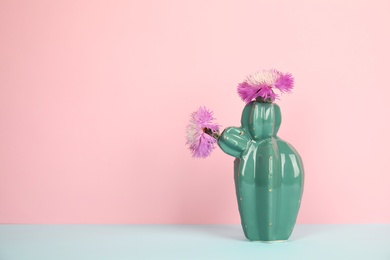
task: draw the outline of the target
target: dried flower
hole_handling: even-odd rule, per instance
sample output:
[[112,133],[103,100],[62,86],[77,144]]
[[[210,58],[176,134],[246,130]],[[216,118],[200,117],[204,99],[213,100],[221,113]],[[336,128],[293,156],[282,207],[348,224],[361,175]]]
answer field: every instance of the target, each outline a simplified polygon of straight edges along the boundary
[[285,74],[274,69],[264,70],[256,72],[248,76],[245,81],[239,84],[237,90],[240,97],[247,103],[251,102],[254,99],[259,99],[263,102],[271,102],[280,97],[274,92],[274,88],[278,89],[282,93],[290,93],[293,87],[294,83],[294,79],[290,73],[285,73]]
[[215,147],[215,143],[216,143],[219,136],[219,126],[213,122],[214,118],[211,111],[204,107],[200,107],[197,111],[192,113],[189,124],[186,128],[186,144],[188,144],[191,151],[193,157],[200,157],[204,158],[210,155],[210,154]]

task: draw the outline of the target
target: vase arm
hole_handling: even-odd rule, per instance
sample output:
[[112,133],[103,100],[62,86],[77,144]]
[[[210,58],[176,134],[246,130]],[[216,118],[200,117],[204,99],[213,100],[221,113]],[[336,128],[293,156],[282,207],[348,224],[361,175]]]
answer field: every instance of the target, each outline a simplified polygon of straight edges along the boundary
[[246,150],[250,141],[250,139],[242,128],[238,127],[227,127],[222,133],[218,140],[218,144],[219,146],[226,154],[239,158],[241,157],[242,152]]

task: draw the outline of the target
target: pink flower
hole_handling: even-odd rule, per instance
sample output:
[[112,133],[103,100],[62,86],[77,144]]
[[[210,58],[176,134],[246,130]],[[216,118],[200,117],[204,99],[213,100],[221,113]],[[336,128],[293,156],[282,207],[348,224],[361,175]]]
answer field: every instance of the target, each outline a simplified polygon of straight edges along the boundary
[[285,72],[285,74],[274,69],[264,70],[256,72],[248,76],[245,81],[239,84],[237,89],[238,93],[242,100],[248,103],[255,99],[260,98],[264,102],[272,102],[279,97],[274,91],[274,89],[278,89],[282,93],[290,93],[292,89],[294,84],[294,80],[291,74]]
[[189,124],[186,128],[186,144],[188,144],[193,157],[200,157],[204,158],[210,155],[212,151],[215,147],[215,144],[219,135],[219,126],[213,122],[214,118],[211,111],[204,107],[200,107],[197,111],[192,113]]

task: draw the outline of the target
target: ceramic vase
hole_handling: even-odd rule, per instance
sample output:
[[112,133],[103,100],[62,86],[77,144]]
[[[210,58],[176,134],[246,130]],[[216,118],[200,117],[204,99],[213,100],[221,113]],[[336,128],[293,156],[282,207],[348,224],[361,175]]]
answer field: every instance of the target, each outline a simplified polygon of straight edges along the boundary
[[238,206],[240,214],[242,227],[245,235],[251,241],[275,242],[288,240],[294,228],[301,202],[304,179],[304,171],[302,161],[300,156],[293,146],[276,136],[281,123],[281,113],[280,108],[277,104],[254,101],[246,105],[242,113],[241,127],[230,127],[225,129],[218,140],[218,144],[225,153],[234,157],[234,177]]

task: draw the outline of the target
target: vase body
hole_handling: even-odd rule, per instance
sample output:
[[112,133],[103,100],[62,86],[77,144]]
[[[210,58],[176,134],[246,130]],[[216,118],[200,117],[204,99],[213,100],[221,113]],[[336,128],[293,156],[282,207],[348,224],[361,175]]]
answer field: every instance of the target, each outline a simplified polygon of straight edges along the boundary
[[225,129],[218,140],[218,144],[224,152],[235,157],[234,164],[234,177],[236,192],[242,227],[246,237],[252,241],[262,241],[271,242],[287,240],[293,231],[301,202],[304,178],[304,171],[301,158],[295,149],[288,143],[278,137],[277,132],[281,123],[281,115],[279,106],[273,103],[264,103],[253,101],[245,106],[241,120],[241,127],[230,127]]

